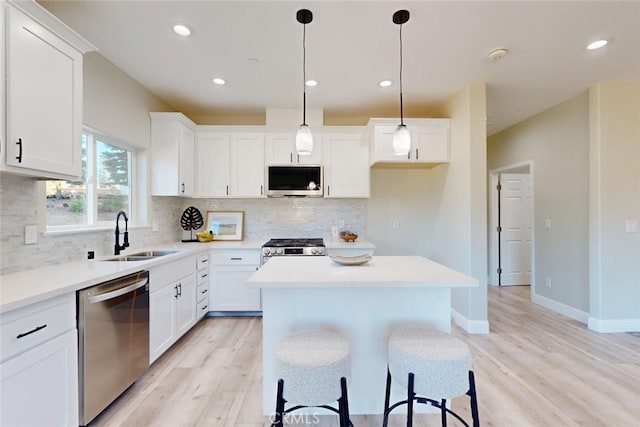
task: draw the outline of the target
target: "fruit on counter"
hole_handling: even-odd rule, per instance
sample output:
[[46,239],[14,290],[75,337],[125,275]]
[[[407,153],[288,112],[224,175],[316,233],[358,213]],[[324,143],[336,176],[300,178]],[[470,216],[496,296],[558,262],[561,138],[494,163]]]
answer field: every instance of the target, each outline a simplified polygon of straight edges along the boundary
[[358,235],[355,233],[348,230],[344,230],[340,232],[340,236],[344,241],[349,242],[353,242],[357,239]]
[[212,241],[214,236],[212,232],[213,231],[209,231],[205,230],[204,231],[200,231],[196,233],[197,237],[200,242],[207,242]]

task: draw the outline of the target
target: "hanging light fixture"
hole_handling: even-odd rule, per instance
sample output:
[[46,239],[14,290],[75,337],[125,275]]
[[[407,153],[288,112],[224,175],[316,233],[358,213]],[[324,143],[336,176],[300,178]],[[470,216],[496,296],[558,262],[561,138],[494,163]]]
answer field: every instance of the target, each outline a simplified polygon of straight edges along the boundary
[[408,22],[410,15],[408,10],[398,10],[393,15],[393,22],[399,25],[400,54],[400,70],[399,75],[400,97],[400,114],[401,122],[396,129],[393,138],[392,144],[394,155],[399,156],[404,156],[408,155],[411,145],[410,134],[403,120],[403,103],[402,80],[402,64],[403,60],[402,43],[402,25]]
[[303,24],[303,78],[302,82],[303,86],[303,121],[298,130],[296,136],[296,148],[298,155],[311,155],[313,148],[313,138],[309,127],[306,123],[306,24],[310,23],[313,19],[313,15],[311,11],[306,9],[301,9],[297,11],[296,18],[299,23]]

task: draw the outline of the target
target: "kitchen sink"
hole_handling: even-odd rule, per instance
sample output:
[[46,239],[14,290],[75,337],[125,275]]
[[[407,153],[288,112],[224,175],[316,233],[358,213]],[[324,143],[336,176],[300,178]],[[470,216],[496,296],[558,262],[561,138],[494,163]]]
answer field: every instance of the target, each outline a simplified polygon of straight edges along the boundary
[[175,250],[158,250],[154,251],[149,251],[139,252],[128,255],[128,256],[135,257],[144,257],[153,258],[167,255],[172,254],[178,252]]
[[149,251],[139,252],[127,255],[118,256],[110,258],[105,259],[102,261],[128,262],[135,261],[142,261],[151,259],[171,254],[178,252],[174,250],[158,250],[156,251]]

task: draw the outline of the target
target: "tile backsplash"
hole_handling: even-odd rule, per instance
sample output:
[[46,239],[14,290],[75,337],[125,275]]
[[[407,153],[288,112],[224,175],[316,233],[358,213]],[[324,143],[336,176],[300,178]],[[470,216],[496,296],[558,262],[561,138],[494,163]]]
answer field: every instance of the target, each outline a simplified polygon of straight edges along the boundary
[[[150,227],[132,227],[129,231],[132,249],[176,243],[190,234],[182,230],[179,224],[182,213],[188,206],[196,206],[205,217],[207,210],[226,211],[244,211],[244,229],[243,236],[245,240],[265,240],[282,237],[321,237],[329,240],[331,236],[331,226],[339,226],[343,220],[345,227],[359,234],[361,240],[366,240],[367,216],[367,199],[318,199],[308,198],[256,199],[185,199],[174,197],[153,197],[151,201],[151,219],[159,224],[159,232],[153,232]],[[24,245],[24,226],[37,224],[37,181],[31,178],[2,174],[0,178],[0,274],[8,274],[40,267],[85,259],[88,251],[95,251],[97,257],[113,253],[114,236],[112,230],[58,234],[38,234],[38,244]]]
[[[38,234],[38,244],[24,245],[24,226],[37,224],[37,181],[31,178],[2,174],[0,178],[0,274],[8,274],[41,267],[86,259],[87,251],[94,251],[99,256],[113,254],[114,230],[89,231],[60,234]],[[175,219],[181,215],[181,199],[170,197],[153,197],[151,211],[155,221],[159,223],[161,232],[152,232],[150,227],[133,227],[129,230],[131,249],[141,248],[177,242],[180,238],[180,231]]]
[[266,199],[184,199],[182,209],[193,206],[199,209],[206,218],[206,211],[244,211],[244,228],[243,235],[245,240],[267,240],[271,238],[298,237],[319,237],[331,239],[331,226],[339,226],[343,220],[345,228],[355,232],[360,236],[359,240],[366,240],[367,214],[367,199],[335,199],[313,198],[268,198]]

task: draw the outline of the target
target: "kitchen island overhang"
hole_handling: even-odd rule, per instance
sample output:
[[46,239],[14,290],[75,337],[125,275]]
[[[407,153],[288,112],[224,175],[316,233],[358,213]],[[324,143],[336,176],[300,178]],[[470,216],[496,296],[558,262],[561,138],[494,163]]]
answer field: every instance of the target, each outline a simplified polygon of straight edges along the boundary
[[[352,414],[379,414],[383,412],[387,356],[387,339],[392,328],[402,324],[421,323],[446,332],[451,331],[451,287],[479,287],[477,279],[423,257],[415,256],[374,256],[367,264],[352,266],[337,265],[328,257],[284,257],[271,259],[250,277],[246,286],[262,288],[263,332],[263,413],[268,416],[274,412],[277,380],[274,370],[276,348],[281,339],[295,330],[307,328],[323,328],[337,332],[346,337],[351,347],[352,369],[349,384],[349,405]],[[402,396],[402,392],[396,387],[391,399]]]

